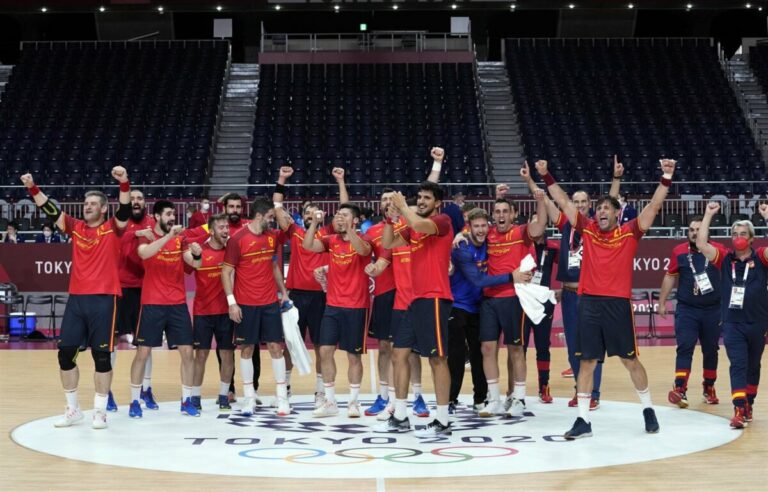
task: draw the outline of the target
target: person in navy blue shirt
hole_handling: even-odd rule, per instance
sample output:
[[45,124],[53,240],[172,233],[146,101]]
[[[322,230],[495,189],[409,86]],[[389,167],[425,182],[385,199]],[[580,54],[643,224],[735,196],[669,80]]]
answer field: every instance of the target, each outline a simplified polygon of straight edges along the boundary
[[[699,250],[696,243],[702,219],[701,215],[689,219],[688,240],[674,247],[669,260],[669,265],[660,290],[658,312],[663,319],[667,316],[667,302],[673,288],[677,287],[677,304],[674,321],[677,350],[673,388],[668,395],[668,400],[681,408],[688,408],[687,386],[692,364],[692,359],[697,340],[700,342],[703,359],[703,398],[705,403],[711,404],[719,403],[714,387],[717,376],[719,339],[721,333],[720,320],[720,302],[721,296],[719,268],[708,260]],[[725,246],[711,241],[710,245],[718,250],[721,257],[727,253]]]
[[698,235],[696,245],[703,255],[721,271],[721,315],[724,343],[730,364],[731,394],[734,407],[734,415],[730,423],[731,427],[739,429],[747,426],[752,419],[752,410],[760,378],[761,360],[768,332],[768,247],[752,248],[755,234],[753,224],[748,220],[736,221],[731,228],[733,249],[724,255],[716,248],[708,243],[709,229],[712,218],[720,209],[719,203],[711,202],[707,207]]
[[475,409],[485,401],[487,393],[487,383],[483,368],[479,334],[479,308],[482,297],[482,289],[515,281],[513,273],[487,276],[487,249],[486,238],[489,227],[489,217],[486,211],[476,207],[467,214],[467,221],[470,228],[468,241],[462,243],[452,251],[452,261],[451,290],[454,300],[449,319],[449,352],[448,361],[451,374],[450,404],[451,410],[455,410],[465,371],[465,363],[468,349],[472,374]]
[[621,206],[619,213],[618,222],[619,226],[637,218],[638,214],[636,209],[631,205],[627,201],[627,197],[626,193],[619,193],[617,197]]
[[42,227],[42,233],[37,235],[35,242],[38,243],[61,243],[61,239],[59,235],[55,233],[53,225],[49,223],[45,223]]

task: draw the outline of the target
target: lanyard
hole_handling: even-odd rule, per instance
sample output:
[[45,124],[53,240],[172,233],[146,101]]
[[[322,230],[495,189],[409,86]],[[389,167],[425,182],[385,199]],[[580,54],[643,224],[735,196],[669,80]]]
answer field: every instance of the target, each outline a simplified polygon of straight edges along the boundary
[[570,251],[574,251],[574,247],[573,246],[574,242],[575,230],[576,229],[572,226],[571,225],[570,232],[569,247]]
[[618,218],[618,225],[621,226],[624,213],[625,209],[627,205],[625,203],[625,205],[621,207]]
[[546,245],[544,249],[543,249],[541,257],[539,261],[539,268],[542,269],[544,268],[544,263],[546,259],[547,255],[547,252]]
[[[732,281],[735,285],[736,281],[736,277],[735,268],[736,261],[734,258],[731,263],[732,267]],[[747,263],[746,262],[744,271],[743,278],[744,285],[746,285],[746,282],[748,274],[750,267],[749,263]]]
[[[694,266],[692,259],[692,253],[690,245],[689,246],[689,251],[687,257],[690,269],[691,269],[694,275],[697,273]],[[706,258],[703,270],[705,272],[709,264],[709,262],[708,258]]]

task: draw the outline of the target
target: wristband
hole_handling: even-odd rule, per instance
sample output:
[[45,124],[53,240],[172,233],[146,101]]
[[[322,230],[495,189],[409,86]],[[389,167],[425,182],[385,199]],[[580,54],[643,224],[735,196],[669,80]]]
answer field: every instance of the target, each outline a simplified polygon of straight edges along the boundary
[[201,260],[203,254],[197,255],[192,254],[192,256],[193,260],[197,261]]
[[671,179],[666,177],[667,176],[662,176],[660,180],[660,184],[666,187],[670,187],[672,183],[672,181]]
[[285,194],[287,190],[287,188],[284,184],[276,183],[275,188],[275,193]]
[[621,178],[621,176],[619,176],[613,175],[613,179],[618,180],[622,179]]
[[390,225],[394,225],[395,224],[391,217],[387,216],[385,220],[385,223]]
[[274,209],[283,208],[283,203],[281,202],[274,202]]
[[130,182],[128,181],[124,181],[126,182],[120,182],[119,188],[120,186],[120,192],[129,192],[130,190]]
[[226,296],[227,300],[229,306],[237,305],[237,303],[234,295],[232,294]]
[[442,163],[437,161],[433,161],[432,170],[432,171],[436,172],[440,172],[442,168]]
[[33,186],[28,188],[27,190],[31,197],[34,197],[41,192],[38,186],[37,185],[33,185]]
[[546,173],[542,178],[547,186],[550,186],[556,184],[556,182],[554,178],[551,173]]

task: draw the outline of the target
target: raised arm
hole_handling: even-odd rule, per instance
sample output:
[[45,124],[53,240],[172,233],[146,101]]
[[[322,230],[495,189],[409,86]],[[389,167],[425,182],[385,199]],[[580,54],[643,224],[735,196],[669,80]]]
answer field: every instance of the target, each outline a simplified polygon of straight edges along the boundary
[[293,169],[288,166],[282,166],[279,171],[279,174],[275,189],[273,193],[272,199],[275,206],[275,210],[276,220],[281,230],[286,231],[290,226],[292,222],[292,219],[289,213],[284,209],[283,204],[287,181],[293,173]]
[[316,210],[314,219],[306,230],[302,243],[303,248],[317,253],[321,253],[325,251],[325,247],[322,242],[315,238],[318,227],[318,224],[322,224],[324,221],[324,211]]
[[718,252],[716,248],[709,243],[709,231],[712,218],[720,209],[720,204],[716,202],[710,202],[707,205],[704,215],[697,234],[696,245],[697,248],[710,262],[716,259]]
[[132,211],[130,195],[130,184],[126,169],[121,166],[114,166],[111,172],[112,177],[118,181],[120,190],[119,195],[119,206],[114,215],[116,224],[119,229],[123,229],[127,226],[127,222],[130,218],[132,214]]
[[[529,166],[526,160],[520,170],[520,174],[522,178],[528,186],[531,193],[535,195],[536,191],[540,189],[531,176]],[[550,220],[556,220],[560,212],[555,203],[544,193],[547,215]],[[506,187],[508,190],[508,186],[502,184],[497,186],[497,198],[504,198],[498,196],[500,187]]]
[[439,183],[442,167],[444,161],[445,155],[444,149],[439,147],[433,147],[430,153],[433,160],[433,165],[429,174],[425,180],[434,183]]
[[672,181],[672,177],[674,172],[676,161],[669,159],[661,159],[660,164],[663,175],[657,188],[652,197],[650,203],[643,208],[638,217],[638,226],[642,231],[646,231],[652,227],[654,219],[661,209],[662,205],[668,194]]
[[333,167],[332,174],[336,180],[339,188],[339,204],[349,203],[349,196],[345,181],[345,170],[340,167]]
[[578,212],[576,208],[570,200],[568,196],[556,182],[553,176],[548,170],[548,163],[544,160],[538,160],[535,164],[538,173],[541,175],[547,186],[547,190],[554,201],[566,216],[572,225],[576,226],[578,219]]
[[171,229],[169,233],[155,240],[148,244],[140,244],[137,249],[138,255],[143,261],[156,255],[168,241],[180,235],[184,227],[180,225],[174,225]]
[[[52,219],[58,228],[62,231],[66,231],[65,218],[65,213],[61,211],[55,203],[51,202],[47,196],[37,187],[31,174],[27,173],[19,177],[38,208]],[[4,242],[5,237],[3,237]]]
[[618,161],[617,155],[614,155],[614,163],[612,179],[611,186],[609,191],[609,195],[615,198],[618,198],[620,190],[621,178],[623,176],[624,170],[623,164]]
[[408,225],[415,231],[424,234],[438,234],[437,226],[433,221],[428,218],[424,218],[420,216],[409,207],[403,194],[399,192],[394,192],[392,197],[393,205],[399,212],[406,221]]
[[347,236],[354,250],[361,256],[369,256],[371,253],[371,247],[370,243],[364,240],[357,232],[352,217],[350,217],[346,225]]
[[537,220],[531,221],[528,227],[528,233],[531,237],[536,238],[541,237],[544,233],[546,229],[548,218],[546,199],[546,193],[540,189],[536,189],[534,196],[537,202]]

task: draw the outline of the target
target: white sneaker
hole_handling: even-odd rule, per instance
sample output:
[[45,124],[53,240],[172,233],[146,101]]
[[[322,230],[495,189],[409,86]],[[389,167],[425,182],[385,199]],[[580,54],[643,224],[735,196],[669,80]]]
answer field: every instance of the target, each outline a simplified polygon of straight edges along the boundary
[[376,415],[377,420],[386,422],[394,413],[394,405],[391,400],[387,405],[384,410]]
[[338,415],[339,411],[337,404],[335,400],[326,400],[322,407],[317,408],[313,412],[313,417],[327,417],[334,416]]
[[66,406],[64,415],[61,419],[54,423],[54,426],[58,428],[68,427],[79,421],[83,419],[84,417],[79,408],[75,407]]
[[256,398],[244,398],[243,402],[241,406],[241,414],[245,416],[250,416],[254,414],[256,405]]
[[277,398],[277,407],[276,414],[279,416],[287,416],[291,414],[291,408],[289,402],[287,398]]
[[523,417],[525,409],[525,404],[523,400],[519,400],[513,398],[510,407],[507,412],[509,416],[514,417]]
[[107,419],[105,411],[98,410],[94,410],[93,416],[92,427],[94,429],[107,429]]
[[254,394],[253,401],[254,399],[254,405],[257,406],[262,406],[263,404],[262,400],[261,399],[258,395],[259,394]]
[[483,410],[488,403],[489,402],[480,402],[482,403],[477,403],[473,404],[473,412],[474,410],[477,414],[478,413]]
[[315,394],[314,405],[314,409],[318,409],[324,405],[326,400],[324,392],[316,392]]
[[355,401],[353,401],[348,403],[348,405],[347,414],[349,418],[358,418],[361,416],[361,412],[359,402]]
[[478,413],[479,416],[484,418],[491,417],[504,414],[505,410],[503,404],[498,400],[494,400],[488,402]]
[[504,411],[507,412],[508,412],[511,407],[513,402],[513,398],[512,395],[508,395],[505,400],[504,403]]

